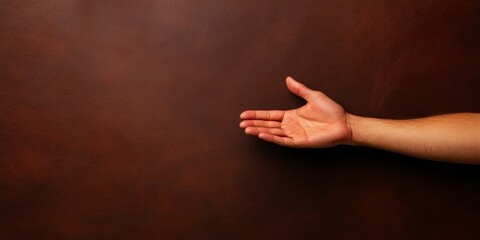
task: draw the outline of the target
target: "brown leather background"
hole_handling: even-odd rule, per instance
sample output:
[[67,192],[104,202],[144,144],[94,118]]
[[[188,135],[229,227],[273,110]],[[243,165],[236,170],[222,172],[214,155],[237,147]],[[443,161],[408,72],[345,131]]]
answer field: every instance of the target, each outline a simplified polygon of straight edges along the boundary
[[69,0],[31,1],[1,0],[0,5],[0,239],[371,239],[478,239],[480,235],[480,167],[430,162],[372,149],[342,146],[329,149],[307,150],[282,148],[244,135],[238,127],[240,112],[247,109],[287,109],[304,104],[285,89],[284,78],[289,74],[314,89],[322,90],[354,114],[379,117],[406,118],[461,111],[480,112],[480,2],[476,0],[416,1],[360,0],[290,1],[192,0],[126,1]]

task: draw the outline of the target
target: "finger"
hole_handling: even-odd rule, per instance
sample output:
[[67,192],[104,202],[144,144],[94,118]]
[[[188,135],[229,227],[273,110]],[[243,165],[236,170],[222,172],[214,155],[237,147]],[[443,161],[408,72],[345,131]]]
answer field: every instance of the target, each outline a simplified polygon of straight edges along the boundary
[[276,110],[250,110],[248,111],[244,111],[240,116],[241,119],[252,119],[265,120],[280,121],[282,120],[284,115],[284,111]]
[[290,91],[300,97],[301,97],[307,101],[310,101],[319,96],[319,94],[323,94],[321,92],[312,90],[307,87],[303,84],[297,81],[290,77],[287,77],[286,81],[287,87]]
[[260,139],[277,144],[283,146],[291,147],[295,147],[295,143],[293,139],[288,137],[279,136],[267,133],[260,133],[258,136]]
[[275,128],[279,128],[281,127],[281,123],[277,121],[273,121],[255,120],[245,120],[240,123],[240,127],[242,128],[251,127],[262,127]]
[[279,128],[272,128],[254,127],[248,127],[245,129],[245,133],[250,135],[257,136],[261,133],[266,133],[278,136],[282,136],[282,137],[286,136],[284,130]]

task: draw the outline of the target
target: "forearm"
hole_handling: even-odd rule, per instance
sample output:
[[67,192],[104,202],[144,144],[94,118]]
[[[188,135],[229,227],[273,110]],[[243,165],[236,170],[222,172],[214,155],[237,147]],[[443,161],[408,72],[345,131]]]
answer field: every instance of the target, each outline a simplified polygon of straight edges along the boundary
[[425,159],[453,162],[465,163],[480,164],[480,114],[466,113],[460,113],[408,120],[393,120],[361,117],[348,114],[348,123],[352,133],[349,145],[359,145],[377,148],[387,150]]

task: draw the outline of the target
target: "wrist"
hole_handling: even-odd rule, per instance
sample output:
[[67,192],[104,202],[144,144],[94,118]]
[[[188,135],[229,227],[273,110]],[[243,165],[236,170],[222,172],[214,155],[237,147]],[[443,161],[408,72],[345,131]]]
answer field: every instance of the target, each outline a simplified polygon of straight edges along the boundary
[[356,146],[359,145],[358,135],[359,129],[359,123],[361,120],[363,118],[352,114],[347,113],[346,116],[347,121],[348,137],[346,143],[348,145]]

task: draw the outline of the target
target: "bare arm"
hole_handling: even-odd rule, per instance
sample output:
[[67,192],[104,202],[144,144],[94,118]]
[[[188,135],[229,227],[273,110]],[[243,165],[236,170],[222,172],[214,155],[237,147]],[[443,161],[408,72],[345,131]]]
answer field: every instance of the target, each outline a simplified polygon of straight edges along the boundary
[[480,164],[480,114],[468,113],[457,113],[416,119],[406,120],[394,120],[370,118],[361,117],[348,114],[348,122],[352,132],[352,137],[348,144],[355,145],[360,145],[378,148],[427,159],[476,164]]
[[266,141],[289,147],[313,148],[334,146],[339,144],[360,145],[383,149],[421,158],[443,161],[463,163],[480,164],[480,114],[470,113],[461,113],[407,120],[394,120],[360,117],[348,113],[339,105],[321,92],[312,90],[289,77],[286,81],[287,86],[290,91],[306,100],[307,104],[299,108],[285,111],[281,110],[251,110],[243,112],[240,116],[242,120],[240,127],[245,129],[246,134],[256,136]]

